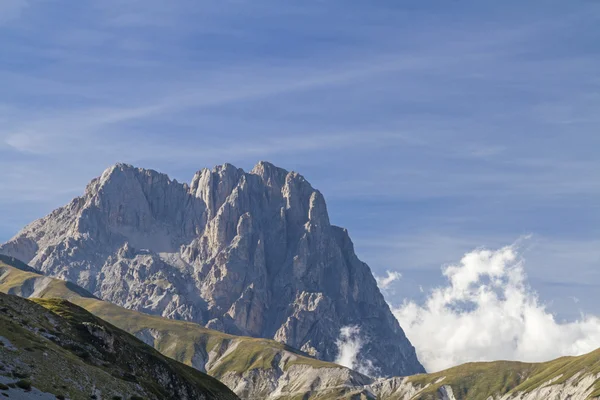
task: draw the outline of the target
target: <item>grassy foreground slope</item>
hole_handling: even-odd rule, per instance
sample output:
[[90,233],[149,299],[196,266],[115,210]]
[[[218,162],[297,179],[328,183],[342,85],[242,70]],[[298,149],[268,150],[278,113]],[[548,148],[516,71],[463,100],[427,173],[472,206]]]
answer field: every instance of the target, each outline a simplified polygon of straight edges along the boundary
[[11,258],[0,256],[0,291],[28,298],[51,299],[57,298],[66,299],[119,328],[134,335],[166,356],[205,372],[223,382],[244,399],[321,399],[322,393],[335,393],[335,399],[354,387],[369,384],[372,380],[356,372],[332,363],[317,360],[293,348],[272,340],[256,338],[234,336],[205,328],[197,324],[154,316],[126,309],[98,299],[83,289],[69,282],[44,276],[35,270]]
[[374,380],[342,367],[313,359],[296,350],[272,340],[238,337],[207,329],[195,324],[153,316],[126,309],[100,300],[73,284],[41,275],[34,270],[13,260],[0,257],[0,291],[30,297],[67,299],[116,326],[140,338],[167,356],[204,371],[226,384],[243,399],[314,400],[342,399],[457,400],[580,400],[600,398],[600,349],[578,357],[564,357],[544,363],[527,363],[502,361],[465,364],[435,373],[379,380]]
[[237,396],[214,378],[168,358],[129,334],[103,321],[80,307],[61,299],[37,299],[32,301],[0,292],[0,392],[7,394],[9,398],[27,397],[85,399],[181,399],[236,400]]

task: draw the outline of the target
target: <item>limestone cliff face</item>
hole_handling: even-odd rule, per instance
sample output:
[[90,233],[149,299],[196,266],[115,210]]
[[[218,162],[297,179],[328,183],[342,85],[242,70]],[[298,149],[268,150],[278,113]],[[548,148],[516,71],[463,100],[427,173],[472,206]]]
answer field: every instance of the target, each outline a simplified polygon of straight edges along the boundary
[[84,195],[28,226],[0,248],[0,253],[19,258],[49,275],[73,281],[101,298],[129,308],[172,318],[192,321],[229,333],[276,339],[326,361],[333,361],[337,355],[336,341],[342,326],[359,325],[365,343],[361,357],[372,362],[382,375],[403,375],[423,372],[414,350],[387,306],[367,265],[357,258],[347,231],[330,224],[324,197],[301,176],[261,161],[249,174],[229,164],[197,172],[189,186],[170,179],[164,174],[120,164],[111,167],[87,186]]

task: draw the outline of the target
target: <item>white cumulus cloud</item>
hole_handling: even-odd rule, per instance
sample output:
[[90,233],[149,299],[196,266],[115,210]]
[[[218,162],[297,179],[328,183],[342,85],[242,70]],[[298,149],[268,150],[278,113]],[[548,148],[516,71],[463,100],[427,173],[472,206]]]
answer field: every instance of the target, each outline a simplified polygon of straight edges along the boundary
[[378,285],[380,289],[386,289],[394,282],[402,278],[402,274],[398,272],[394,271],[390,271],[388,269],[386,272],[387,276],[383,277],[376,276],[375,278]]
[[600,347],[600,319],[595,316],[583,316],[576,322],[558,322],[539,300],[536,292],[529,287],[524,269],[524,260],[518,255],[518,246],[512,245],[495,251],[480,249],[466,254],[459,263],[445,267],[443,273],[447,280],[446,285],[432,290],[423,306],[408,300],[393,312],[416,349],[420,360],[428,371],[433,372],[467,362],[497,360],[544,361],[566,355],[580,355]]

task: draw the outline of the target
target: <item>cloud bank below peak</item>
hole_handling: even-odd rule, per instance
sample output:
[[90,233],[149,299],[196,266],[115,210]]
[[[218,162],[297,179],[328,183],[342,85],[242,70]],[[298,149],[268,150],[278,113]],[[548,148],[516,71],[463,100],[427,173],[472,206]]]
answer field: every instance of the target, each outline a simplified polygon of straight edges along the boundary
[[556,320],[554,316],[538,298],[538,294],[528,286],[523,259],[520,255],[519,246],[515,244],[495,250],[479,249],[466,253],[459,263],[447,266],[442,270],[447,284],[431,290],[423,306],[407,300],[393,312],[416,349],[420,360],[429,372],[438,371],[467,362],[503,359],[530,362],[545,361],[567,355],[580,355],[600,347],[600,317],[593,315],[582,315],[578,321],[562,323]]

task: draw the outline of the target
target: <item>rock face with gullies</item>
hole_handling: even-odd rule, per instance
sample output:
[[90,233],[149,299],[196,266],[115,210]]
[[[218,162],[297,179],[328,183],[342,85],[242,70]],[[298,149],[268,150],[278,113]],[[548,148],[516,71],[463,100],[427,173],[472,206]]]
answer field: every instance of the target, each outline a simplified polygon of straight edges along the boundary
[[132,309],[176,319],[193,321],[232,334],[271,338],[300,349],[322,360],[331,361],[338,355],[336,341],[343,326],[359,326],[364,344],[358,361],[370,361],[382,376],[403,375],[424,372],[414,350],[385,302],[367,265],[358,259],[346,230],[330,224],[324,197],[300,175],[261,161],[249,174],[229,164],[197,172],[188,187],[157,172],[120,164],[111,167],[87,186],[84,195],[29,225],[0,248],[0,253],[18,258],[46,274],[75,282],[101,298]]

